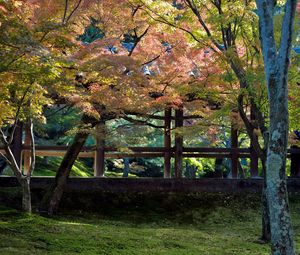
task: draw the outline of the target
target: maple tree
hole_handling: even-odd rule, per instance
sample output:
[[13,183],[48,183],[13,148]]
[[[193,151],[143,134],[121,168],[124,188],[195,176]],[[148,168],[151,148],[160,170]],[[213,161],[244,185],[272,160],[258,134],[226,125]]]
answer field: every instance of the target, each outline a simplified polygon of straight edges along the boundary
[[[139,1],[135,1],[135,3],[143,6],[144,13],[153,20],[162,26],[179,31],[184,32],[187,36],[190,47],[196,47],[204,52],[208,51],[210,56],[207,62],[219,69],[217,75],[211,75],[211,69],[208,73],[215,78],[219,87],[219,94],[226,91],[230,96],[226,98],[227,111],[239,112],[250,139],[253,147],[263,163],[263,168],[265,173],[267,134],[267,128],[264,113],[265,109],[260,106],[263,104],[266,93],[263,84],[262,59],[259,48],[259,40],[257,22],[257,16],[255,12],[256,7],[254,1],[230,1],[225,3],[221,1],[177,1],[173,2],[169,1]],[[267,240],[270,238],[268,210],[265,195],[263,191],[264,210],[262,238]],[[256,130],[259,130],[264,140],[264,145],[261,147]],[[255,115],[255,122],[250,120],[248,115],[250,107]],[[204,85],[206,82],[209,79],[204,79]],[[214,82],[212,87],[217,87]]]
[[[51,104],[51,100],[47,96],[48,88],[50,92],[56,85],[60,70],[54,65],[59,65],[59,61],[49,54],[39,38],[29,25],[28,23],[24,22],[28,16],[19,9],[19,2],[8,1],[1,4],[0,15],[0,28],[1,32],[0,41],[0,52],[1,56],[0,73],[1,80],[0,84],[1,90],[0,94],[1,100],[2,113],[0,117],[0,139],[5,151],[5,155],[1,154],[7,161],[17,178],[23,189],[22,207],[24,211],[31,212],[30,183],[30,177],[34,169],[35,164],[33,126],[33,121],[44,121],[43,114],[43,106]],[[32,158],[30,168],[27,172],[23,172],[11,149],[15,131],[23,120],[30,131]]]
[[[139,0],[131,2],[141,5],[144,11],[151,19],[172,29],[185,32],[191,42],[199,47],[213,51],[214,55],[220,57],[230,68],[229,75],[225,81],[229,81],[239,86],[238,91],[237,105],[231,109],[234,111],[238,111],[243,121],[254,148],[263,163],[264,175],[266,175],[267,161],[268,157],[267,152],[270,137],[265,113],[269,111],[262,104],[257,98],[265,98],[264,80],[262,60],[262,55],[260,51],[260,38],[258,34],[257,17],[257,10],[270,8],[262,5],[258,8],[254,1],[227,1],[226,3],[221,1],[191,1],[187,0],[181,1],[145,1]],[[270,239],[270,229],[269,212],[274,210],[269,210],[268,204],[271,200],[266,197],[267,182],[267,178],[264,178],[263,207],[263,227],[262,238],[267,240]],[[290,7],[290,2],[281,1],[275,4],[274,13],[277,17],[273,19],[280,23],[280,18],[284,10],[284,6]],[[245,100],[249,101],[249,104],[255,116],[255,122],[248,119],[247,112],[247,104],[245,104]],[[282,34],[289,38],[291,31],[285,26],[282,27],[288,31],[283,30]],[[262,134],[264,142],[261,147],[258,134]],[[276,30],[276,39],[280,38],[281,32]],[[293,12],[295,11],[295,7],[296,2],[293,2]],[[288,44],[291,45],[291,39]],[[289,36],[285,35],[289,32]],[[273,119],[273,115],[269,117]]]
[[[30,172],[23,176],[15,161],[10,150],[11,137],[19,120],[26,122],[32,127],[32,119],[43,121],[43,106],[59,101],[80,109],[83,114],[76,134],[58,170],[55,183],[44,198],[44,205],[49,214],[55,213],[62,195],[64,186],[74,163],[88,136],[95,127],[110,119],[123,118],[136,124],[151,124],[146,120],[131,116],[145,116],[149,113],[171,108],[180,109],[184,107],[191,113],[201,117],[200,123],[209,124],[223,114],[230,114],[226,121],[236,126],[240,125],[240,117],[256,152],[262,161],[264,172],[267,167],[267,150],[269,143],[266,97],[264,70],[260,44],[257,11],[254,1],[171,1],[144,1],[140,0],[118,1],[38,1],[7,1],[1,5],[1,54],[6,58],[0,64],[1,88],[1,99],[0,106],[5,110],[0,116],[0,126],[12,128],[8,136],[2,131],[2,142],[5,146],[6,156],[20,182],[25,178],[29,188],[30,173],[34,167],[34,160]],[[262,235],[264,239],[270,239],[267,197],[263,196],[265,204],[263,218],[265,222]],[[249,119],[250,109],[255,114],[255,121]],[[291,105],[297,105],[298,100],[291,100]],[[281,32],[275,31],[276,41]],[[217,132],[215,127],[209,131]],[[268,179],[265,178],[265,189]],[[297,90],[292,91],[297,96]],[[10,16],[9,11],[15,15]]]

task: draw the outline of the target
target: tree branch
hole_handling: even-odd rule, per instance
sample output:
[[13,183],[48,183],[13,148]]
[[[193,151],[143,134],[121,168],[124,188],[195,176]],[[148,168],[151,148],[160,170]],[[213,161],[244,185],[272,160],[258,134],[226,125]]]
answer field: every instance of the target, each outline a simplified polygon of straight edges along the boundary
[[66,24],[67,23],[75,12],[79,7],[82,1],[83,0],[79,0],[77,4],[74,8],[69,15],[66,20]]
[[221,46],[213,37],[208,27],[204,21],[199,11],[195,5],[190,1],[192,0],[185,0],[186,3],[190,8],[196,16],[201,26],[205,31],[207,35],[214,45],[221,51],[223,51],[222,47]]
[[[144,6],[148,9],[146,10],[144,9],[147,14],[155,21],[165,24],[180,30],[183,31],[188,34],[197,42],[203,44],[201,45],[206,45],[206,43],[205,41],[199,39],[190,31],[189,30],[182,27],[176,25],[170,22],[162,16],[155,12],[150,8],[148,6]],[[217,52],[217,50],[213,47],[211,45],[207,45],[209,47],[215,52]],[[160,18],[158,19],[156,18],[151,15],[152,12],[155,15],[158,17]],[[151,13],[149,13],[150,10]]]
[[139,36],[137,36],[136,29],[135,27],[134,31],[136,36],[136,40],[133,46],[133,47],[129,53],[128,56],[130,56],[134,53],[133,52],[137,45],[140,41],[147,33],[150,27],[150,24],[143,33]]
[[285,13],[282,22],[281,36],[279,52],[278,58],[279,62],[279,66],[283,66],[286,67],[281,69],[283,70],[289,67],[289,61],[287,58],[289,55],[291,48],[291,44],[293,32],[293,27],[295,14],[296,10],[297,0],[287,0],[285,7]]
[[164,128],[164,126],[159,126],[151,123],[147,121],[139,120],[123,115],[122,117],[123,119],[135,124],[140,125],[144,125],[149,126],[155,128]]
[[273,13],[274,5],[273,1],[268,0],[256,0],[259,18],[260,38],[262,44],[261,46],[265,65],[266,73],[266,80],[268,81],[271,74],[271,70],[276,73],[277,65],[277,51],[275,39],[274,34],[274,26]]
[[62,20],[63,25],[65,22],[66,17],[68,6],[68,0],[65,0],[65,5],[64,12]]
[[247,133],[249,137],[252,142],[253,147],[256,153],[262,161],[263,162],[265,162],[266,159],[265,154],[259,143],[258,138],[254,133],[255,126],[250,122],[244,110],[243,103],[244,96],[241,93],[238,97],[238,109],[240,116],[242,119],[246,128]]
[[22,97],[18,106],[14,122],[13,127],[13,128],[10,135],[8,136],[10,137],[8,142],[9,146],[12,142],[14,137],[15,129],[16,129],[19,118],[20,111],[23,104],[23,102],[32,85],[31,83],[26,89]]
[[31,155],[31,162],[29,170],[27,173],[27,175],[29,178],[32,174],[35,168],[36,157],[35,154],[36,154],[35,151],[35,143],[33,129],[33,122],[31,118],[30,118],[28,122],[30,133],[30,139]]

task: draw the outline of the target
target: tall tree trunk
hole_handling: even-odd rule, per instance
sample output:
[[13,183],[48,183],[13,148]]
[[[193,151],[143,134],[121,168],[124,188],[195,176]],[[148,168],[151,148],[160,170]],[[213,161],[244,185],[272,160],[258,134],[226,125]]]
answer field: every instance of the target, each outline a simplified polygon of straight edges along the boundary
[[[71,170],[77,158],[89,135],[87,131],[79,131],[75,136],[73,142],[68,148],[66,153],[61,163],[56,175],[54,184],[50,188],[44,196],[40,205],[39,210],[42,214],[47,213],[48,215],[52,215],[56,213],[64,191],[66,184],[68,178]],[[81,120],[83,124],[92,123],[92,127],[96,125],[96,120],[88,116],[84,115]]]
[[271,232],[272,250],[274,255],[291,254],[295,254],[294,249],[292,226],[289,211],[288,194],[286,184],[286,160],[288,136],[288,109],[287,100],[283,100],[282,96],[287,98],[287,88],[280,86],[282,88],[277,91],[275,100],[270,100],[270,136],[267,154],[266,171],[266,176],[267,184],[266,190],[270,211]]
[[[273,254],[294,254],[294,249],[292,227],[289,212],[288,196],[286,184],[285,169],[286,171],[286,150],[285,146],[280,146],[287,143],[287,122],[282,119],[286,119],[283,115],[277,123],[271,123],[270,134],[271,134],[270,143],[268,148],[266,176],[267,178],[267,196],[270,208],[271,233]],[[284,112],[288,117],[288,111]]]
[[260,34],[261,46],[263,54],[267,88],[268,92],[270,117],[269,138],[267,150],[266,173],[266,191],[270,214],[271,240],[273,255],[295,255],[293,239],[293,233],[289,210],[288,197],[286,182],[286,160],[288,137],[288,125],[289,121],[288,114],[288,89],[287,82],[288,76],[289,58],[292,42],[293,26],[297,0],[287,0],[285,4],[285,12],[282,20],[281,35],[280,43],[278,48],[275,40],[274,23],[273,15],[276,1],[256,0],[259,18]]

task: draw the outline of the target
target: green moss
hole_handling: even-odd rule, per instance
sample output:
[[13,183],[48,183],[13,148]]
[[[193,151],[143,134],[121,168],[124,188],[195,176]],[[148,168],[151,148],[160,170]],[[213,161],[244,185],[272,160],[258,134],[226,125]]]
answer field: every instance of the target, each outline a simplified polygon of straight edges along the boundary
[[[269,245],[262,245],[255,242],[259,232],[259,213],[251,212],[251,217],[245,223],[237,219],[227,223],[228,212],[216,212],[218,219],[222,214],[222,222],[210,220],[206,223],[196,217],[192,225],[182,222],[179,217],[171,220],[155,215],[156,220],[147,222],[147,216],[153,217],[153,215],[146,215],[134,214],[128,215],[124,210],[124,214],[131,220],[122,220],[101,215],[87,215],[50,218],[43,218],[37,215],[28,216],[20,214],[9,217],[0,214],[0,250],[1,254],[80,254],[134,254],[138,255],[149,254],[170,254],[174,255],[213,254],[269,254]],[[139,217],[143,217],[144,221],[140,221]],[[199,213],[195,211],[192,215]]]
[[[260,210],[258,206],[249,206],[245,207],[239,198],[231,197],[228,202],[224,196],[224,202],[217,205],[183,207],[179,209],[159,211],[155,208],[116,208],[94,214],[77,211],[64,216],[59,216],[52,218],[45,218],[35,214],[30,216],[18,213],[14,210],[6,207],[0,207],[0,254],[71,254],[144,255],[152,254],[167,255],[191,255],[206,254],[213,255],[228,254],[259,255],[270,254],[269,244],[261,244],[258,240],[260,233]],[[291,204],[296,244],[300,249],[300,217],[298,212],[300,207],[299,201],[295,201]]]
[[[48,162],[46,164],[42,157],[37,157],[36,168],[33,175],[36,176],[55,176],[56,172],[59,167],[62,160],[62,157],[49,157]],[[93,170],[86,166],[84,162],[80,160],[76,160],[74,166],[72,167],[71,176],[73,176],[88,177],[93,175]]]
[[[260,233],[260,216],[259,195],[248,194],[236,195],[202,193],[182,196],[175,194],[168,197],[167,201],[155,199],[151,202],[141,201],[135,200],[131,206],[123,207],[117,202],[115,206],[108,207],[93,213],[88,213],[82,210],[64,211],[64,215],[48,218],[34,214],[30,216],[19,213],[15,210],[7,207],[0,207],[0,254],[69,254],[146,255],[150,254],[161,255],[196,255],[200,254],[219,255],[242,255],[264,255],[270,254],[270,248],[268,244],[261,244],[258,240]],[[300,197],[296,195],[291,197],[292,216],[295,235],[296,247],[300,250]],[[108,198],[112,205],[117,198],[110,194]],[[129,195],[123,194],[122,201],[133,199]],[[108,206],[102,203],[102,207]]]
[[[55,176],[56,172],[59,167],[62,160],[62,157],[48,157],[47,164],[45,161],[42,157],[36,157],[36,165],[35,169],[33,173],[33,176]],[[69,175],[73,176],[86,177],[93,176],[93,169],[89,167],[81,160],[76,160],[72,168],[71,174]],[[14,176],[14,174],[11,169],[8,167],[4,170],[3,175]]]
[[[113,172],[109,171],[105,171],[105,177],[122,177],[123,175],[123,173]],[[130,174],[129,172],[128,177],[129,178],[136,178],[138,177],[134,174]]]

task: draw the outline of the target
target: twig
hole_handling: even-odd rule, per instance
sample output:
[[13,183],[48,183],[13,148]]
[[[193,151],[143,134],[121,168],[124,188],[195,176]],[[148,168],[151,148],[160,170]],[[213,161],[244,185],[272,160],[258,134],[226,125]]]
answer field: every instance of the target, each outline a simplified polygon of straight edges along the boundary
[[66,22],[68,22],[72,16],[79,7],[82,1],[83,0],[79,0],[77,4],[74,8],[69,15],[66,20]]

